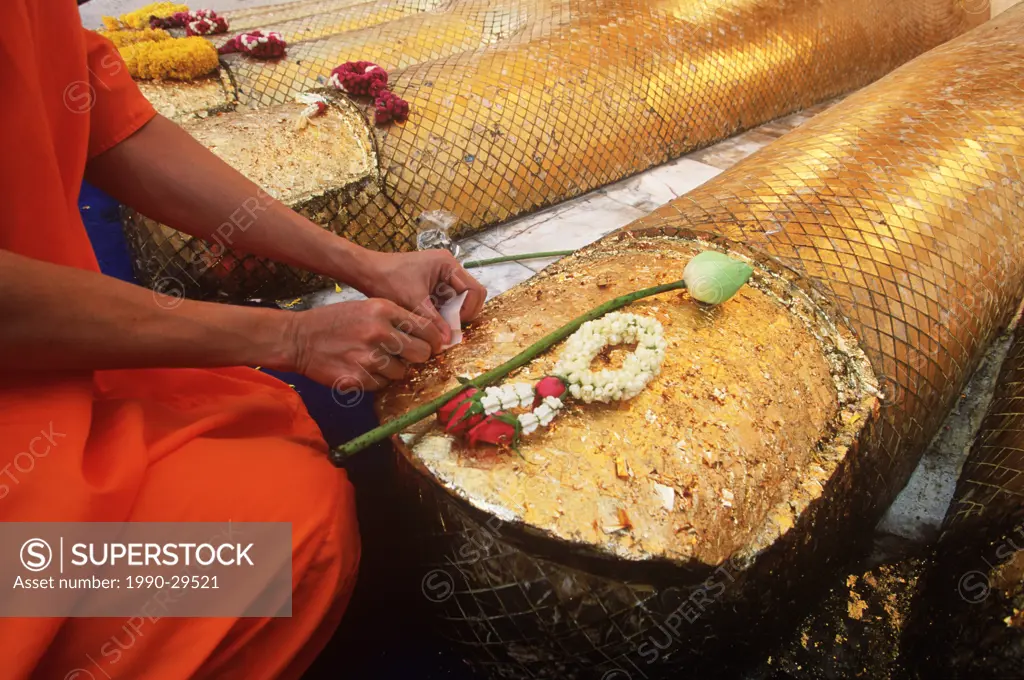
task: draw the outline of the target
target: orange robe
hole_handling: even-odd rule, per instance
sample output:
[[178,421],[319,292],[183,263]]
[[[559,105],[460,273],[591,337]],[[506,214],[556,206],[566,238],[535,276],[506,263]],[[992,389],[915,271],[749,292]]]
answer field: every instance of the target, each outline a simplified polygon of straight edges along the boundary
[[[293,527],[293,616],[289,618],[162,619],[133,628],[126,619],[0,619],[0,678],[120,678],[143,679],[299,677],[335,629],[354,586],[360,550],[352,489],[344,473],[328,464],[324,440],[297,395],[284,384],[249,368],[216,370],[142,370],[0,374],[0,521],[288,521]],[[0,186],[0,249],[55,263],[99,271],[76,204],[86,162],[132,134],[154,115],[109,41],[83,29],[73,0],[13,0],[5,3],[0,28],[0,112],[3,158]],[[74,291],[68,290],[68,305],[74,304]]]

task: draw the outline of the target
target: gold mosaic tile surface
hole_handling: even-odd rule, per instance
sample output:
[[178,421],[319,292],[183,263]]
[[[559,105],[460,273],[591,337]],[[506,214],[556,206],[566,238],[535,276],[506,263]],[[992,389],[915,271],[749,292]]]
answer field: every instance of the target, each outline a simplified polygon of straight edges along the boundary
[[841,103],[697,189],[625,229],[708,231],[766,252],[805,277],[840,307],[883,381],[891,406],[884,410],[877,443],[886,454],[877,472],[877,496],[891,500],[916,464],[922,449],[974,368],[980,352],[1007,320],[1024,288],[1020,226],[1024,217],[1024,170],[1019,162],[1024,150],[1024,8],[1019,8],[933,51]]
[[[229,62],[243,103],[282,102],[327,77],[333,67],[347,60],[369,59],[392,71],[392,88],[412,104],[410,123],[381,132],[381,154],[391,194],[413,214],[438,207],[456,212],[466,233],[600,186],[762,122],[863,85],[962,30],[968,15],[955,1],[878,2],[749,0],[744,2],[539,0],[455,1],[445,3],[389,2],[370,4],[329,11],[336,24],[366,21],[368,28],[292,44],[287,57],[277,64],[261,64],[239,57]],[[394,21],[383,19],[384,12],[418,10],[431,4],[437,9]]]
[[[230,14],[233,32],[241,27],[278,28],[290,39],[287,57],[268,63],[233,54],[223,59],[235,84],[240,105],[260,107],[288,103],[300,92],[323,83],[332,68],[348,60],[372,60],[390,71],[392,89],[411,103],[409,122],[377,129],[381,184],[390,219],[412,220],[425,210],[444,209],[456,214],[463,235],[592,190],[764,122],[869,83],[904,62],[966,29],[970,15],[958,0],[458,0],[404,0],[355,4],[334,0],[318,3],[303,2]],[[251,267],[245,271],[268,279],[235,282],[233,289],[274,291],[283,296],[303,291],[285,268]],[[399,239],[386,242],[384,249],[409,249],[413,243]],[[195,294],[215,296],[221,291],[202,290]]]
[[989,525],[1001,526],[1005,529],[1024,514],[1024,330],[1019,328],[1001,371],[994,396],[971,452],[963,468],[945,525],[945,530],[954,534],[968,532],[974,527]]
[[[544,271],[542,281],[564,277],[564,296],[601,271],[580,266],[666,238],[683,242],[698,236],[739,252],[754,251],[790,273],[830,305],[830,317],[852,331],[878,378],[880,402],[813,498],[763,551],[707,564],[708,551],[664,574],[653,561],[590,559],[582,546],[546,532],[549,521],[521,527],[521,519],[473,508],[453,484],[423,470],[433,464],[403,447],[424,523],[424,573],[452,575],[436,621],[483,673],[502,678],[679,677],[745,677],[734,667],[744,656],[766,658],[758,634],[784,630],[815,600],[821,580],[867,554],[871,529],[910,475],[992,339],[1010,321],[1024,294],[1024,165],[1024,10],[1023,6],[927,54],[859,92],[681,198]],[[1010,450],[1018,404],[998,401],[1018,392],[1016,385],[1005,385],[988,423],[992,447],[968,464],[960,509],[1001,499],[1019,508],[1019,451]],[[1017,603],[1005,625],[1020,626],[1022,563],[1019,557],[995,577],[993,589],[1012,583]],[[498,308],[544,286],[531,280],[492,303]],[[685,419],[684,411],[652,408],[656,421]],[[495,339],[474,342],[473,353],[503,352]],[[490,531],[488,549],[470,553],[483,531]],[[793,354],[790,373],[814,364]],[[651,267],[668,253],[651,248]],[[632,428],[644,428],[645,414],[635,413]],[[865,614],[864,603],[855,601],[851,616]],[[946,594],[963,600],[955,581]],[[607,456],[597,445],[584,455]],[[972,555],[980,570],[985,554]]]

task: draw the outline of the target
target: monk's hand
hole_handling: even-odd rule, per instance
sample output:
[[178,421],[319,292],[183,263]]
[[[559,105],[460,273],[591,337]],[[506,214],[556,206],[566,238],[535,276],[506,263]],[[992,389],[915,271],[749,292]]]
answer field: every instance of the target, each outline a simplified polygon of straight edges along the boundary
[[430,320],[440,333],[444,343],[450,341],[450,328],[438,311],[444,303],[463,292],[468,292],[461,309],[461,320],[465,322],[475,318],[480,312],[486,299],[486,289],[466,271],[450,252],[438,249],[405,253],[372,253],[367,270],[356,287],[369,297],[387,298],[406,309]]
[[440,346],[443,339],[432,319],[407,310],[388,300],[375,298],[363,301],[345,302],[291,314],[286,334],[290,352],[291,369],[336,390],[348,392],[372,391],[405,377],[408,364],[425,362]]

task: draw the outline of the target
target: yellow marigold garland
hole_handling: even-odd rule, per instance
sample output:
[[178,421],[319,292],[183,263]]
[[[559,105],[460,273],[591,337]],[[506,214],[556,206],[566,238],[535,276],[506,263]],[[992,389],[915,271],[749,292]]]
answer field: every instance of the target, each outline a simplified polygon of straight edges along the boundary
[[120,52],[133,78],[142,79],[161,79],[190,80],[207,74],[217,69],[219,64],[217,51],[213,44],[204,38],[196,36],[177,39],[134,43],[124,46]]
[[190,10],[186,5],[169,2],[155,2],[116,18],[106,16],[102,18],[105,28],[109,31],[125,28],[142,29],[149,27],[149,20],[151,16],[166,18],[177,12],[186,12]]
[[168,32],[162,29],[153,29],[147,28],[142,30],[119,30],[100,32],[100,34],[112,41],[114,45],[120,49],[125,46],[142,42],[151,42],[167,40],[173,38]]

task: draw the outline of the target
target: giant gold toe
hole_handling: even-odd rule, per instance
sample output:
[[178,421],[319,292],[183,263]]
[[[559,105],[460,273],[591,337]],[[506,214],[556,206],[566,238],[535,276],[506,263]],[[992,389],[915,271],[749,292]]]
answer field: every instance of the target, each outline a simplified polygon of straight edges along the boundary
[[[442,571],[447,576],[445,598],[434,597],[441,624],[492,678],[735,677],[775,634],[785,632],[815,599],[829,576],[866,552],[870,531],[908,478],[991,341],[1012,317],[1024,292],[1024,200],[1024,126],[1024,13],[1023,6],[911,62],[702,186],[499,297],[459,347],[412,382],[393,388],[381,402],[385,419],[413,395],[430,394],[479,359],[503,356],[509,335],[529,337],[555,325],[563,307],[596,299],[605,270],[625,287],[664,275],[696,238],[759,263],[761,281],[789,282],[774,297],[760,284],[704,318],[685,312],[686,296],[667,296],[639,305],[644,313],[663,315],[680,354],[634,403],[615,410],[576,414],[524,449],[522,458],[445,448],[433,423],[399,441],[404,469],[422,518],[424,595],[437,596]],[[976,479],[1011,489],[1008,477],[991,477],[1006,456],[992,451],[977,464],[989,471]],[[659,511],[648,496],[654,482],[674,488],[677,506]],[[633,521],[608,525],[605,512],[620,509]],[[616,475],[616,456],[623,457],[632,474]],[[620,256],[632,264],[632,275],[618,271]],[[774,333],[770,346],[757,352],[758,339]]]

